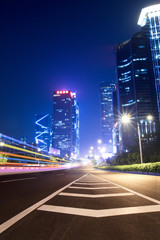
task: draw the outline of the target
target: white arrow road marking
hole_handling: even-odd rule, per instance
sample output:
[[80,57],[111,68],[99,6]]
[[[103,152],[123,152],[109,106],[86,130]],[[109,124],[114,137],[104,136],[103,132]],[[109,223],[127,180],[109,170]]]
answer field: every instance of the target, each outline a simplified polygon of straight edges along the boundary
[[88,187],[82,187],[72,186],[68,188],[75,189],[83,189],[94,190],[105,189],[109,189],[120,188],[115,186],[113,187],[90,187],[92,188]]
[[154,205],[135,207],[117,208],[111,209],[95,210],[91,209],[75,208],[65,207],[49,205],[44,205],[37,209],[39,210],[50,212],[67,214],[83,216],[88,217],[93,217],[97,218],[104,217],[108,217],[124,215],[135,214],[145,213],[160,212],[160,205]]
[[126,196],[130,196],[135,194],[131,193],[120,193],[104,194],[84,194],[70,193],[62,192],[58,195],[64,196],[79,197],[93,198],[97,198],[110,197],[115,197]]

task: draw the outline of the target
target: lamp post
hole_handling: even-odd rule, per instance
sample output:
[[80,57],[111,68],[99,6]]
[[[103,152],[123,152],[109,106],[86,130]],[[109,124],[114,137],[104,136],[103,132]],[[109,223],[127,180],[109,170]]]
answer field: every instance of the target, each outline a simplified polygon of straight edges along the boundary
[[[142,147],[141,138],[140,129],[139,122],[137,122],[138,136],[139,141],[139,145],[140,159],[141,165],[143,162]],[[122,114],[121,121],[123,124],[129,124],[131,120],[131,116],[128,114],[124,114],[123,116]]]
[[143,162],[142,148],[141,138],[140,129],[139,122],[137,122],[138,133],[139,143],[140,157],[141,165]]
[[[141,138],[140,127],[139,122],[137,122],[138,135],[139,143],[140,160],[140,161],[142,165],[143,161],[142,146]],[[121,122],[125,124],[129,124],[131,120],[131,119],[130,115],[126,114],[124,114],[123,116],[122,114],[121,121]],[[147,120],[151,121],[153,120],[153,116],[151,115],[149,115],[145,118],[147,118]]]

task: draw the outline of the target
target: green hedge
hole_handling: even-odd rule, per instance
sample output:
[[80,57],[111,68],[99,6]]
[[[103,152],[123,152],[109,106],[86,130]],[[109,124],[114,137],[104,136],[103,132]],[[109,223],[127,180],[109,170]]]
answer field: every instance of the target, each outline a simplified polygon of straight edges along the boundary
[[96,168],[109,170],[128,171],[134,171],[149,172],[160,173],[160,162],[155,162],[157,163],[151,163],[137,164],[129,165],[113,166],[99,166]]

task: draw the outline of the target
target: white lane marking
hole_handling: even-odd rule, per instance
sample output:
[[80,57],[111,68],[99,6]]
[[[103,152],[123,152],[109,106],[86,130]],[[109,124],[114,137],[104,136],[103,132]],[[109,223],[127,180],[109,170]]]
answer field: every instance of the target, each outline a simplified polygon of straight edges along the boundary
[[135,195],[132,193],[120,193],[104,194],[82,194],[72,193],[62,192],[58,195],[64,196],[79,197],[92,198],[96,198],[111,197],[115,197],[128,196]]
[[[38,202],[30,207],[21,212],[8,220],[0,225],[0,233],[4,232],[6,230],[14,224],[20,220],[33,211],[42,205],[46,202],[50,200],[52,198],[59,194],[60,192],[64,190],[70,186],[76,181],[78,180],[76,178],[76,180],[67,185],[53,193],[47,197]],[[84,176],[87,175],[86,173]],[[82,177],[78,178],[81,179],[81,178]]]
[[29,178],[25,178],[17,179],[9,180],[1,181],[1,183],[13,182],[18,181],[22,181],[26,180],[35,179],[37,177],[33,177]]
[[99,183],[100,184],[105,182],[92,181],[77,181],[77,183],[97,183],[95,184]]
[[82,187],[72,186],[68,188],[77,189],[84,189],[93,190],[106,189],[111,189],[120,188],[115,186],[113,187],[90,187],[92,188],[88,187]]
[[[91,180],[81,179],[81,181],[86,182],[96,182],[94,181],[98,182],[96,178],[95,178]],[[99,182],[103,182],[105,181],[101,181]],[[79,181],[78,180],[78,182],[79,182]]]
[[[130,192],[143,198],[153,202],[160,205],[160,201],[153,198],[147,196],[143,194],[141,194],[137,192],[127,188],[120,185],[107,180],[106,181],[106,182],[110,182],[110,184],[112,184],[118,187]],[[98,179],[102,179],[100,177],[96,176]],[[94,176],[96,175],[91,174]]]
[[106,185],[111,183],[79,183],[75,182],[74,184],[79,185],[98,185],[105,184]]
[[99,218],[102,217],[108,217],[124,215],[136,214],[145,213],[160,212],[160,205],[153,205],[145,206],[133,207],[119,208],[109,209],[97,210],[89,209],[77,208],[65,207],[49,205],[44,205],[39,208],[38,209],[38,210],[50,212],[67,214],[76,215],[82,216]]

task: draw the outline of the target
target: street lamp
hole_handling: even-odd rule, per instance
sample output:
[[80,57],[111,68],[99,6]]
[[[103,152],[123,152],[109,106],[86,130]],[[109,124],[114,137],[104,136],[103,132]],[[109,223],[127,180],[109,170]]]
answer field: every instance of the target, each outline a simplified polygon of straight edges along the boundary
[[99,144],[103,143],[102,142],[101,138],[100,140],[99,138],[97,142],[99,143],[97,144]]
[[121,122],[125,124],[129,124],[131,119],[130,115],[126,114],[123,114],[121,118]]
[[[138,135],[139,143],[140,158],[141,164],[143,163],[142,147],[141,139],[140,130],[139,122],[137,122]],[[123,124],[129,124],[131,120],[131,119],[130,115],[126,114],[124,114],[123,116],[122,114],[121,121]]]
[[[138,121],[137,122],[137,126],[138,134],[139,144],[140,158],[141,164],[143,163],[143,159],[142,148],[141,136],[140,129],[140,125]],[[121,121],[122,123],[126,124],[130,123],[131,119],[130,115],[126,114],[124,114],[123,116],[122,114]],[[147,118],[147,120],[151,121],[153,120],[153,116],[151,115],[149,115],[145,118]]]
[[147,118],[147,120],[152,121],[153,120],[153,116],[152,115],[148,115]]

